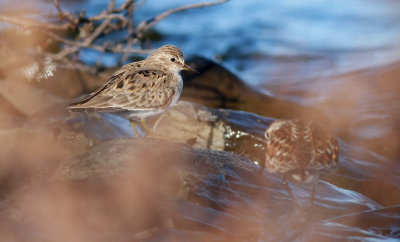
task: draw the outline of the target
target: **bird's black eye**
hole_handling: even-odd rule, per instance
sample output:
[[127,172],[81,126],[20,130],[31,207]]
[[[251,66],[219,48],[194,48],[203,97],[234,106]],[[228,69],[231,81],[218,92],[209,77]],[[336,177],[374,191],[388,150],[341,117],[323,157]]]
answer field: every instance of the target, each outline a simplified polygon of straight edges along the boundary
[[176,59],[174,58],[169,59],[173,62],[175,62]]

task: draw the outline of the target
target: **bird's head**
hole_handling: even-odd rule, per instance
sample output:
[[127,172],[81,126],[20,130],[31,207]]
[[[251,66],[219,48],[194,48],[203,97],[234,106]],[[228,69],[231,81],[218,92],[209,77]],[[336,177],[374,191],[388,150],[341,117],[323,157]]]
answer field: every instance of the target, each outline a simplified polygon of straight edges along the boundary
[[182,70],[186,70],[196,72],[198,72],[184,62],[184,58],[181,50],[178,48],[172,45],[164,45],[156,50],[150,55],[146,58],[147,63],[148,62],[157,63],[157,64],[162,66],[171,72],[175,73],[179,73]]

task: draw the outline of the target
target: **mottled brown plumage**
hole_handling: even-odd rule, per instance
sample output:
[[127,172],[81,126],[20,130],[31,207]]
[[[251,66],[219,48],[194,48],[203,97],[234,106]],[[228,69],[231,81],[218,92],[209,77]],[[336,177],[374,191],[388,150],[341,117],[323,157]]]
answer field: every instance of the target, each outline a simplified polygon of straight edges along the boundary
[[311,195],[311,203],[314,198],[315,185],[321,175],[327,172],[331,172],[335,170],[338,162],[338,143],[336,139],[330,132],[330,131],[314,121],[308,121],[300,119],[292,120],[278,120],[272,123],[265,132],[266,144],[266,155],[265,166],[269,172],[281,174],[285,185],[287,180],[305,183],[313,183],[313,192]]
[[183,85],[182,79],[179,73],[182,70],[194,70],[185,64],[181,50],[174,46],[170,45],[165,45],[156,50],[144,60],[127,64],[122,67],[114,73],[104,86],[80,100],[69,105],[67,108],[72,111],[95,112],[103,112],[114,113],[125,117],[131,120],[142,120],[147,117],[159,114],[168,109],[177,102],[181,93]]

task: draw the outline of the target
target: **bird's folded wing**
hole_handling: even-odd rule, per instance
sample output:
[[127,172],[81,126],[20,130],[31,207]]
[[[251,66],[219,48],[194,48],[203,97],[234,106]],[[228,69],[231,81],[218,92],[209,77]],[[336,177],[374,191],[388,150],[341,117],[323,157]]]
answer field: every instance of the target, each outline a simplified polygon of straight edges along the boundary
[[316,168],[321,165],[321,169],[325,169],[328,167],[335,168],[338,162],[338,148],[339,150],[337,139],[331,134],[329,130],[314,122],[311,123],[310,130],[311,132],[313,145],[312,146],[314,155],[315,153]]
[[140,70],[134,69],[126,70],[129,68],[122,68],[115,72],[105,85],[86,97],[68,106],[68,109],[74,111],[92,111],[115,112],[141,110],[148,110],[160,108],[168,106],[175,94],[175,89],[172,82],[171,76],[160,70],[150,70],[152,69]]

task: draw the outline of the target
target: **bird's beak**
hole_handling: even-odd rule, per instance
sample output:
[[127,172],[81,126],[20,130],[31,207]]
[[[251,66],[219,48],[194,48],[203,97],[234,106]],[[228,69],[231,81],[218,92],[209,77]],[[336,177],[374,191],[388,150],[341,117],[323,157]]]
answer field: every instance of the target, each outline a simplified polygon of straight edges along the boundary
[[183,69],[184,70],[191,71],[192,72],[199,73],[199,72],[188,65],[186,64],[184,64]]

